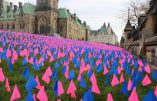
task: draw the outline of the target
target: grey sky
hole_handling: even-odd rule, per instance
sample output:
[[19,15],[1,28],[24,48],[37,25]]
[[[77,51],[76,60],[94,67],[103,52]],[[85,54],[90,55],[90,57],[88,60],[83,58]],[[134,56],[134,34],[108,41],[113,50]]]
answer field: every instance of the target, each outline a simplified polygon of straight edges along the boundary
[[[121,10],[123,10],[125,5],[129,0],[59,0],[59,7],[65,8],[69,9],[72,13],[76,13],[78,17],[82,20],[87,22],[87,23],[91,28],[92,29],[96,30],[100,28],[103,24],[105,21],[106,25],[109,21],[114,31],[120,40],[125,24],[125,22],[119,18],[121,15]],[[20,1],[25,2],[30,2],[34,4],[36,4],[36,0],[7,0],[16,3]]]

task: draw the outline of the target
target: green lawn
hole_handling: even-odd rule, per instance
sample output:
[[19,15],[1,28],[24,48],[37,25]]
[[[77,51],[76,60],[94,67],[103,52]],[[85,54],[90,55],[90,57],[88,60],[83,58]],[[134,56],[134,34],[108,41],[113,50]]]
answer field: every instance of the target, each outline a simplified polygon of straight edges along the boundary
[[[25,86],[27,80],[24,80],[24,78],[22,74],[22,72],[27,65],[29,68],[29,72],[34,75],[34,78],[37,74],[39,77],[40,84],[45,86],[46,93],[49,99],[49,101],[54,101],[57,99],[61,99],[64,101],[79,101],[83,96],[84,92],[88,91],[84,89],[79,86],[79,83],[76,78],[75,78],[74,82],[77,88],[76,95],[77,98],[76,99],[72,99],[69,97],[71,96],[66,94],[66,89],[67,91],[70,82],[67,80],[65,78],[61,73],[62,66],[61,65],[58,69],[58,73],[57,75],[59,80],[62,81],[65,93],[60,97],[56,97],[52,89],[53,86],[55,81],[54,82],[51,78],[51,82],[48,84],[47,84],[43,81],[41,79],[44,73],[48,66],[51,66],[52,72],[53,70],[53,69],[55,61],[54,61],[51,63],[46,62],[44,66],[45,67],[42,67],[40,71],[35,71],[37,70],[32,69],[32,65],[28,64],[24,66],[21,65],[22,63],[23,58],[21,56],[15,63],[13,66],[13,71],[11,74],[9,71],[8,65],[7,61],[3,61],[3,59],[1,64],[0,62],[0,67],[4,68],[3,69],[3,71],[6,77],[8,77],[11,89],[12,91],[15,84],[17,84],[21,95],[21,99],[17,101],[24,101],[25,97],[27,96],[27,92]],[[99,89],[100,89],[101,94],[100,95],[94,94],[94,97],[95,101],[100,101],[104,100],[105,101],[107,99],[107,95],[108,93],[112,93],[113,99],[116,101],[127,101],[128,97],[120,93],[120,90],[123,85],[123,83],[115,87],[107,86],[105,84],[105,76],[103,75],[103,71],[99,73],[97,73],[95,72]],[[142,86],[140,82],[140,84],[137,88],[138,95],[140,100],[147,94],[150,89],[154,89],[156,83],[154,80],[152,84],[145,87]],[[0,82],[0,97],[1,101],[9,101],[10,98],[12,93],[8,93],[5,88],[5,83]],[[89,88],[91,85],[91,83],[89,78],[87,76],[85,71],[85,79],[88,86]],[[74,68],[76,76],[77,76],[79,72],[78,70]],[[38,90],[34,88],[33,93],[37,94]],[[125,74],[125,78],[127,81],[129,76]],[[71,62],[69,67],[74,67],[74,66]],[[110,82],[112,79],[112,77],[110,77]]]

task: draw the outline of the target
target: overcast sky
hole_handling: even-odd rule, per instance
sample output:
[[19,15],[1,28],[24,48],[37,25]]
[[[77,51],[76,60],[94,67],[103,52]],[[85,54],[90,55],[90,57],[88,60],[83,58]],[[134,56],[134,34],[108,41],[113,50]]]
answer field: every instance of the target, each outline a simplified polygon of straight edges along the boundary
[[[127,23],[120,19],[121,14],[121,10],[125,9],[126,7],[126,5],[129,0],[59,0],[59,7],[65,8],[69,9],[72,13],[76,13],[78,17],[82,20],[87,22],[87,24],[92,28],[90,29],[96,30],[100,28],[104,23],[104,21],[107,25],[109,21],[114,31],[120,40],[123,30],[125,26],[125,24]],[[16,3],[19,1],[26,2],[32,2],[30,3],[36,4],[36,0],[7,0]]]

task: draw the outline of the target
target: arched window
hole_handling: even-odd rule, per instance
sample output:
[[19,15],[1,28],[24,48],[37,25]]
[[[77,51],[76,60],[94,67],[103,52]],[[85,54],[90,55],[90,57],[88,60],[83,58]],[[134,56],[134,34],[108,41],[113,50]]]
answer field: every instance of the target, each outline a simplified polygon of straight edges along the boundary
[[13,24],[12,27],[12,29],[15,29],[15,24]]
[[24,20],[20,21],[20,28],[23,29],[24,29],[25,25],[24,21],[22,21]]
[[1,24],[0,29],[3,29],[3,25],[2,26]]
[[7,29],[9,29],[9,25],[7,23]]

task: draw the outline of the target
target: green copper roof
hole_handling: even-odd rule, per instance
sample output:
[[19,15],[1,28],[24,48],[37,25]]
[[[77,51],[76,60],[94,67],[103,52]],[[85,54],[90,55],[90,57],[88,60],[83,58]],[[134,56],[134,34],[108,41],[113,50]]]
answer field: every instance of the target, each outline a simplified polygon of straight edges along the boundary
[[107,34],[107,30],[105,22],[104,25],[98,30],[98,34]]
[[23,10],[25,14],[28,14],[35,15],[35,6],[29,3],[25,3],[23,7]]
[[61,18],[69,18],[70,16],[70,15],[67,10],[68,9],[61,8],[60,10],[59,8],[58,15],[59,13],[58,17]]

